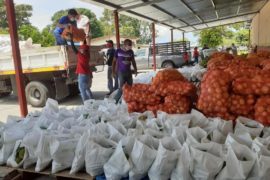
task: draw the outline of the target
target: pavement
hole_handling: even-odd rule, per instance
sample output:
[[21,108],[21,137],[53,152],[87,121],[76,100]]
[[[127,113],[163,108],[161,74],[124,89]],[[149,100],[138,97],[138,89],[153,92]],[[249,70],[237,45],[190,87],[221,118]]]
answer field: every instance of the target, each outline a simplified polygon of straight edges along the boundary
[[[0,98],[0,121],[2,122],[6,122],[7,118],[9,115],[16,116],[20,116],[20,110],[17,97],[11,95],[6,97]],[[94,73],[93,76],[94,76],[91,90],[92,90],[94,98],[95,99],[104,99],[105,95],[108,93],[107,86],[107,69],[106,66],[102,72]],[[82,105],[82,101],[80,95],[75,95],[77,96],[69,97],[65,98],[65,99],[60,101],[59,103],[60,107],[64,107],[71,108],[80,105]],[[28,112],[31,112],[36,110],[40,110],[43,108],[35,108],[30,105],[28,105]]]

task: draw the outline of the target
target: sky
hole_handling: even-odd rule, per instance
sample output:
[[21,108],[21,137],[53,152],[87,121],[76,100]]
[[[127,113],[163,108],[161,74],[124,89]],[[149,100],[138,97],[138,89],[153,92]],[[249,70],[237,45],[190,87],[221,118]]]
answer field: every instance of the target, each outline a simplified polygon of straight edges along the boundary
[[[13,1],[17,4],[28,4],[32,5],[33,9],[33,14],[31,18],[30,17],[30,22],[41,30],[49,24],[51,23],[51,16],[56,12],[60,10],[72,8],[85,8],[89,9],[94,13],[96,14],[97,18],[101,17],[104,10],[104,8],[77,0],[15,0]],[[158,36],[156,40],[159,43],[169,42],[171,37],[170,29],[167,28],[162,26],[157,26],[156,29],[158,29]],[[193,37],[193,33],[186,33],[185,36],[187,39],[191,41],[191,44],[196,44],[197,40],[197,37]],[[180,40],[182,37],[182,32],[175,30],[174,33],[174,40]]]

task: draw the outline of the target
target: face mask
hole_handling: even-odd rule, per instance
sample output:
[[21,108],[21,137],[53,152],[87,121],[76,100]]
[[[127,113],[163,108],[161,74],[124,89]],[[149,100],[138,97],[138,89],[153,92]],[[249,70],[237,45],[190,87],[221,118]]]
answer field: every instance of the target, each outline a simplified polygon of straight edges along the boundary
[[113,46],[109,43],[107,44],[106,45],[107,48],[111,48]]
[[131,50],[132,47],[130,46],[125,46],[126,51],[127,50]]
[[75,22],[75,18],[72,17],[72,18],[69,19],[73,22],[74,20]]

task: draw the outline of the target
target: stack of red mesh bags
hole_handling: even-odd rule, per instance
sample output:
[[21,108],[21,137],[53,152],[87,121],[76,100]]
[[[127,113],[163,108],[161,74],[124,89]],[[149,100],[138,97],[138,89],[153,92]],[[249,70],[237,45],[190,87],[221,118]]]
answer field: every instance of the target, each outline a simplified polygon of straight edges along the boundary
[[76,42],[84,41],[85,39],[85,31],[83,29],[79,29],[76,27],[71,25],[71,26],[66,27],[63,32],[61,36],[62,36],[62,38],[69,40],[70,38],[70,34],[74,35],[73,36],[73,41]]
[[[197,104],[197,108],[202,111],[206,116],[215,117],[217,116],[226,119],[234,119],[238,116],[243,116],[254,119],[266,125],[270,125],[270,71],[264,68],[268,62],[267,58],[269,58],[270,54],[269,52],[263,52],[259,51],[258,54],[250,54],[247,58],[241,57],[234,57],[232,60],[230,55],[225,56],[224,53],[220,53],[223,58],[224,63],[211,63],[211,58],[208,64],[212,64],[210,70],[205,74],[201,83],[200,95]],[[213,59],[215,61],[219,54],[218,52]]]
[[171,114],[180,113],[187,113],[190,111],[193,99],[196,95],[196,87],[191,83],[186,80],[177,70],[171,69],[166,69],[158,72],[155,78],[154,77],[151,85],[143,84],[135,84],[131,86],[125,85],[123,89],[123,95],[124,99],[128,104],[129,112],[142,112],[148,110],[152,111],[155,113],[160,110]]

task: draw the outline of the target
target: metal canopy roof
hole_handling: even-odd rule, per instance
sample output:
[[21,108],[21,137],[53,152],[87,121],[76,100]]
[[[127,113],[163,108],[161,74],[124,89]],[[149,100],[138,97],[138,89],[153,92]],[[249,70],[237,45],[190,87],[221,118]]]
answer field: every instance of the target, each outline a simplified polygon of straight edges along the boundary
[[204,29],[210,27],[212,27],[240,22],[251,20],[261,9],[269,0],[80,0],[82,1],[94,4],[112,10],[116,10],[120,13],[140,19],[153,22],[167,27],[171,29],[175,29],[180,30],[185,32],[189,32]]

